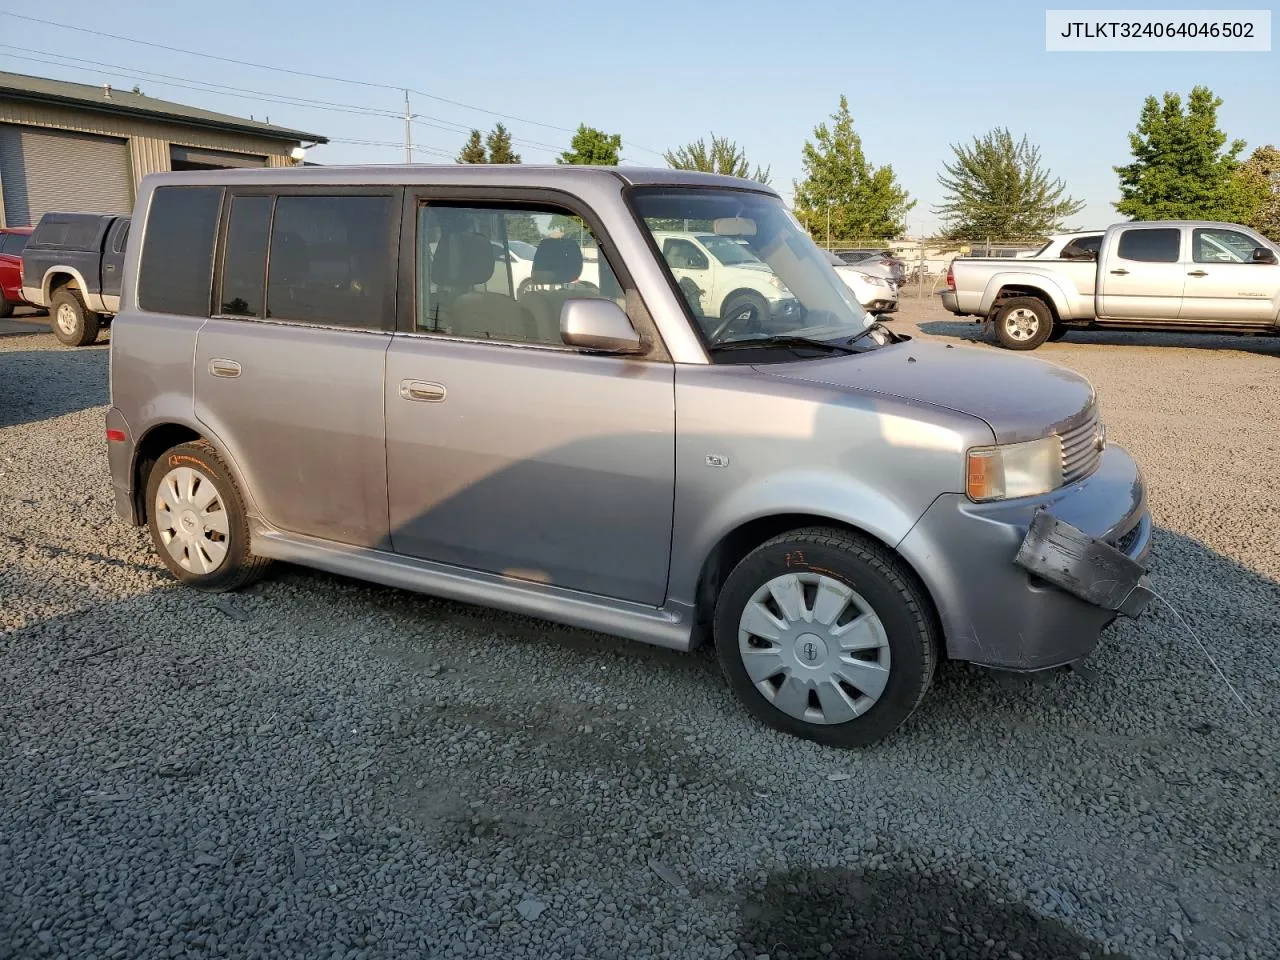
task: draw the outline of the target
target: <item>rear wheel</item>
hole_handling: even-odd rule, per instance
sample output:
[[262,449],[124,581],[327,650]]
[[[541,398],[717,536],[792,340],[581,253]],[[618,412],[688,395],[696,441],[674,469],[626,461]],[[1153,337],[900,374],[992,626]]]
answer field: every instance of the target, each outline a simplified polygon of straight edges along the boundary
[[14,304],[6,299],[2,293],[0,293],[0,319],[11,317],[14,310]]
[[1044,302],[1034,297],[1017,297],[1006,301],[998,311],[995,320],[996,336],[1002,347],[1015,350],[1029,350],[1037,348],[1050,336],[1054,325],[1052,315]]
[[49,309],[53,332],[59,341],[68,346],[84,346],[94,343],[97,338],[101,321],[99,315],[89,310],[84,303],[78,291],[63,287],[55,291],[50,300]]
[[937,659],[938,635],[925,593],[888,549],[840,529],[808,528],[779,536],[757,548],[739,563],[727,579],[716,605],[715,638],[718,658],[733,690],[755,716],[777,729],[825,744],[843,747],[865,746],[890,734],[919,706],[931,682]]
[[164,453],[152,467],[147,486],[148,524],[157,554],[177,579],[195,588],[216,592],[235,590],[261,577],[270,561],[251,555],[246,513],[241,495],[212,444],[202,440],[177,445]]

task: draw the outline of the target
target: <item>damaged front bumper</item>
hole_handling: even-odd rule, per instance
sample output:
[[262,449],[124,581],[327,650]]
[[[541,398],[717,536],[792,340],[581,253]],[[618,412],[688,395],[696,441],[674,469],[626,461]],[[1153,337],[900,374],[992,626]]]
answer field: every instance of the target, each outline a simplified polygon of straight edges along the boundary
[[949,657],[1004,669],[1030,671],[1062,666],[1082,660],[1095,649],[1103,629],[1119,615],[1138,615],[1149,598],[1142,566],[1150,550],[1152,527],[1140,470],[1125,449],[1109,445],[1092,476],[1042,497],[977,504],[960,494],[940,496],[900,544],[898,550],[922,577],[938,608]]

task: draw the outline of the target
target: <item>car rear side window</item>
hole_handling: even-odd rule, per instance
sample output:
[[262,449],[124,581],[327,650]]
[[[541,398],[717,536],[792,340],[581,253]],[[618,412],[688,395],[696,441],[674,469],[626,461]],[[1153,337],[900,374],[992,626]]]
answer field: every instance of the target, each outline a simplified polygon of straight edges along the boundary
[[265,315],[272,319],[337,326],[381,329],[393,327],[392,267],[393,199],[388,195],[278,196],[271,234]]
[[271,196],[237,196],[232,199],[223,264],[222,283],[219,301],[221,314],[233,316],[262,317],[263,310],[268,240],[273,200]]
[[1121,232],[1117,254],[1122,259],[1140,262],[1173,263],[1178,261],[1180,249],[1181,233],[1180,229],[1131,229]]
[[21,234],[4,234],[0,236],[0,253],[12,255],[17,255],[21,254],[27,242],[28,236]]
[[138,282],[138,303],[141,308],[151,312],[203,317],[209,315],[214,245],[223,192],[221,187],[175,187],[158,187],[154,192],[146,222]]

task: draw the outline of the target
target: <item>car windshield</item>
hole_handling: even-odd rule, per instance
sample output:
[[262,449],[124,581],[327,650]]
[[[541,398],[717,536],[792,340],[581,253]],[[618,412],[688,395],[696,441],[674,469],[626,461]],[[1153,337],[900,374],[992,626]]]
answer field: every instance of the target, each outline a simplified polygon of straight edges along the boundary
[[745,245],[737,240],[721,236],[702,234],[697,238],[706,248],[721,263],[728,266],[760,262]]
[[[638,215],[652,237],[697,326],[710,346],[746,340],[786,337],[829,342],[846,341],[869,329],[874,322],[833,269],[828,255],[818,247],[776,196],[728,189],[644,188],[633,191],[632,201]],[[716,270],[685,238],[692,234],[721,262]],[[743,254],[731,260],[720,256],[733,246]]]
[[525,241],[510,239],[507,244],[509,249],[518,256],[527,260],[532,260],[536,254],[536,247]]

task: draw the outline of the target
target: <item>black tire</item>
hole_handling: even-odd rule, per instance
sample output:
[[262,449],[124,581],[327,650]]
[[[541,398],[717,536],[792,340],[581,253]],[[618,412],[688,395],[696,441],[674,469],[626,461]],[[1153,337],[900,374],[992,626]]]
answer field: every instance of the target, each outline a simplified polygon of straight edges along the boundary
[[49,306],[49,314],[52,331],[59,341],[68,346],[86,346],[96,342],[102,320],[98,314],[88,310],[78,291],[63,286],[53,293]]
[[722,303],[720,311],[720,324],[713,337],[718,340],[735,329],[762,330],[772,314],[767,300],[760,294],[748,291],[733,293]]
[[[940,631],[925,592],[890,549],[844,530],[808,527],[775,537],[748,554],[731,572],[718,597],[715,610],[714,633],[718,659],[732,689],[752,714],[773,728],[827,745],[846,748],[870,745],[892,733],[916,710],[929,688],[938,658]],[[854,718],[841,722],[821,722],[795,717],[776,705],[760,688],[773,685],[778,676],[762,679],[760,687],[752,680],[742,657],[740,623],[754,594],[771,581],[790,573],[833,579],[856,592],[879,619],[888,653],[888,678],[878,698]],[[799,643],[808,633],[783,637],[774,648],[799,662]],[[811,713],[817,692],[811,685],[808,701]],[[797,669],[795,675],[803,688],[808,683]],[[765,642],[747,639],[749,647]]]
[[1070,329],[1060,323],[1054,323],[1051,331],[1047,339],[1050,342],[1056,342],[1060,341],[1066,337]]
[[9,301],[0,292],[0,319],[10,318],[15,310],[15,305]]
[[532,282],[531,278],[527,278],[519,284],[516,295],[517,299],[521,299],[529,292],[532,287]]
[[[246,513],[242,497],[228,470],[211,443],[201,440],[177,445],[162,454],[152,467],[146,489],[146,505],[148,525],[157,554],[177,579],[195,588],[212,592],[226,592],[241,588],[260,578],[270,566],[270,560],[252,555]],[[171,552],[168,543],[174,538],[170,532],[161,530],[158,515],[157,499],[162,481],[171,470],[187,468],[195,472],[201,483],[211,482],[226,517],[225,553],[211,570],[199,571],[183,565]],[[197,545],[209,541],[220,542],[216,536],[205,532]],[[206,559],[209,555],[205,546],[202,551]],[[198,566],[200,561],[191,561],[191,566]],[[190,547],[185,551],[190,558]]]
[[995,319],[995,332],[1000,345],[1010,350],[1032,350],[1043,344],[1050,335],[1054,326],[1052,313],[1043,301],[1035,297],[1017,297],[1006,301],[997,312]]

